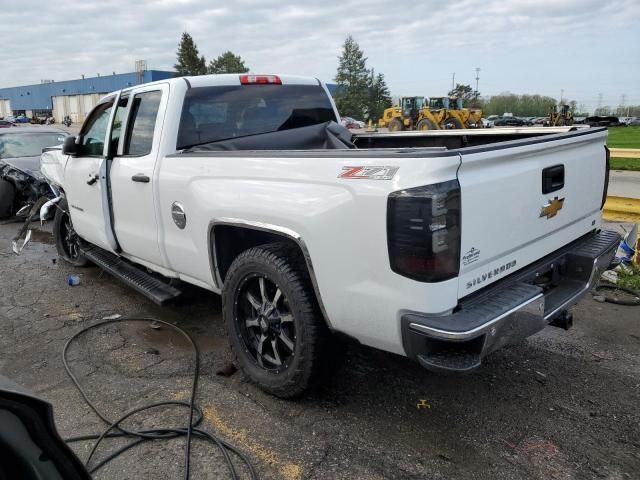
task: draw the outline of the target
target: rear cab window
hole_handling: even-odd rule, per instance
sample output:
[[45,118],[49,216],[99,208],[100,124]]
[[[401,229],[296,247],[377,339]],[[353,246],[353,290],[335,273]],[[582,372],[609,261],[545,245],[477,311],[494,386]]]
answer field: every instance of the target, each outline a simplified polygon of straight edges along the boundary
[[126,134],[124,148],[124,155],[137,156],[143,156],[151,153],[156,123],[161,100],[162,96],[162,92],[158,90],[136,93],[132,100],[129,122]]
[[197,87],[189,89],[185,96],[178,134],[177,150],[212,142],[309,126],[337,120],[331,103],[325,90],[319,85],[284,85],[267,84],[263,85],[244,85]]

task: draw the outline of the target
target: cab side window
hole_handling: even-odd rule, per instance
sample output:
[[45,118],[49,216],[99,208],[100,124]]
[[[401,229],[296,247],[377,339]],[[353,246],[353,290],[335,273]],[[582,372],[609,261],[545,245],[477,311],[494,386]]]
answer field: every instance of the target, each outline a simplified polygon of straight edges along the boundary
[[127,129],[124,153],[126,155],[140,156],[149,154],[152,149],[153,137],[162,93],[159,91],[151,91],[137,94],[133,97],[130,108],[131,112]]
[[107,129],[111,113],[113,106],[113,102],[107,102],[98,105],[85,125],[81,134],[82,155],[87,156],[103,156],[104,145],[107,134]]

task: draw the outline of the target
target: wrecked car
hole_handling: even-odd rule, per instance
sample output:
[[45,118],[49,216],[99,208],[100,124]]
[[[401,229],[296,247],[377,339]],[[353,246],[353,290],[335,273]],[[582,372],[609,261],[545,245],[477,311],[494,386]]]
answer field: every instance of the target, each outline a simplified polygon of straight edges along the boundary
[[40,155],[45,148],[61,144],[67,134],[59,129],[22,127],[0,131],[0,218],[7,218],[18,214],[26,215],[39,198],[44,197],[53,198],[53,193],[46,180],[40,172]]

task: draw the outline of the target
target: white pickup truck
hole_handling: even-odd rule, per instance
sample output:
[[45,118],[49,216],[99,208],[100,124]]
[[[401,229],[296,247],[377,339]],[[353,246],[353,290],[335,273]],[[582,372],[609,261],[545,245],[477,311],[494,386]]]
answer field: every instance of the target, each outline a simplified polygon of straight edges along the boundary
[[340,118],[326,87],[318,79],[283,75],[213,75],[170,79],[119,91],[104,97],[88,117],[78,136],[68,138],[61,149],[44,152],[41,169],[61,197],[54,225],[58,254],[75,265],[94,262],[160,304],[179,295],[176,279],[222,294],[224,324],[238,364],[250,379],[269,392],[284,397],[296,396],[319,379],[341,334],[376,348],[407,356],[433,371],[466,372],[478,367],[483,357],[501,346],[523,339],[550,324],[567,328],[572,320],[567,310],[590,289],[602,269],[609,265],[619,240],[617,234],[601,230],[601,212],[608,184],[606,129],[545,128],[351,134],[339,124]]

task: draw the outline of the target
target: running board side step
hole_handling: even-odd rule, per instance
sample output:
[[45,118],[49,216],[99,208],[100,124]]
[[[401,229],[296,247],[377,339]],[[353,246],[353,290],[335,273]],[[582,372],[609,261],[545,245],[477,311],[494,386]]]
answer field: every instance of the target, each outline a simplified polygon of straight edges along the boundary
[[157,304],[162,305],[180,296],[182,292],[146,272],[125,259],[98,247],[92,246],[81,251],[86,257],[86,258]]

